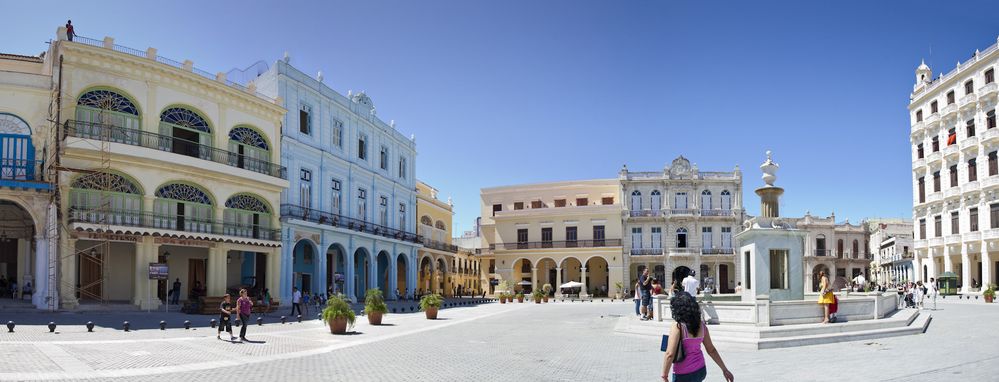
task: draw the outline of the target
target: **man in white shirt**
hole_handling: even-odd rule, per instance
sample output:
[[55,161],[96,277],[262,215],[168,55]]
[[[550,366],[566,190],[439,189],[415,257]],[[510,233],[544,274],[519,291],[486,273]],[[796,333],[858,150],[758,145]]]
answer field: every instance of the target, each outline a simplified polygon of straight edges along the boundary
[[297,309],[299,315],[303,314],[302,313],[301,306],[300,307],[302,295],[298,288],[293,288],[292,305],[291,316],[295,316],[294,315]]
[[682,285],[685,292],[686,292],[692,296],[696,296],[698,292],[699,282],[695,277],[695,272],[691,270],[687,277],[682,281]]

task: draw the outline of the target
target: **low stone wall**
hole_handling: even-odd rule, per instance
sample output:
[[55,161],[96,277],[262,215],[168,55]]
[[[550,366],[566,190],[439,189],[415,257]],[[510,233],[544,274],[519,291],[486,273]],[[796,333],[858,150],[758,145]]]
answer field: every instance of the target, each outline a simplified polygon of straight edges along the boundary
[[[701,302],[705,320],[711,324],[739,324],[763,326],[773,326],[818,323],[822,321],[823,313],[822,306],[817,303],[818,295],[805,295],[806,300],[794,301],[769,301],[765,296],[761,296],[754,301],[747,302],[739,301],[721,301],[717,299]],[[880,319],[896,310],[896,298],[893,294],[865,293],[853,293],[839,297],[837,316],[839,320],[850,321]],[[660,321],[670,321],[669,306],[669,299],[664,296],[658,296],[655,300]]]

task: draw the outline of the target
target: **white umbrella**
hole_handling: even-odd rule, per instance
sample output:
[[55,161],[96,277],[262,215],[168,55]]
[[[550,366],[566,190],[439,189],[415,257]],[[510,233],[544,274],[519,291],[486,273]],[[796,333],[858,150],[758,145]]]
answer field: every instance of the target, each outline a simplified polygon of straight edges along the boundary
[[527,281],[525,280],[518,283],[517,285],[526,286],[532,285],[533,284],[529,281]]
[[561,285],[560,288],[580,288],[585,285],[579,282],[571,281],[569,282]]

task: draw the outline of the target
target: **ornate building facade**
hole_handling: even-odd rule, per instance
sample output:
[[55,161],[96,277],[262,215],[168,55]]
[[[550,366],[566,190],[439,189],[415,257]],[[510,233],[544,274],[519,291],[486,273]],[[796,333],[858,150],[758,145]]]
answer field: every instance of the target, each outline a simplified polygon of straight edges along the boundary
[[388,300],[412,294],[417,286],[417,250],[422,241],[415,232],[416,218],[415,141],[396,130],[394,123],[388,124],[377,117],[374,103],[364,92],[341,94],[324,84],[321,76],[310,77],[289,64],[290,60],[287,56],[251,81],[261,92],[277,99],[289,112],[282,119],[282,163],[289,167],[290,188],[281,195],[284,250],[282,257],[286,265],[280,292],[282,299],[289,299],[293,287],[313,293],[342,292],[356,300],[362,299],[367,289],[380,288]]
[[419,216],[418,231],[423,240],[423,247],[419,249],[419,273],[416,294],[439,293],[446,296],[459,295],[467,295],[481,290],[481,284],[478,276],[479,262],[474,256],[474,252],[456,245],[452,241],[452,230],[453,204],[450,199],[446,203],[438,198],[438,190],[418,180],[417,187],[417,215]]
[[915,81],[908,108],[910,115],[910,136],[912,165],[913,221],[915,229],[913,266],[916,270],[918,281],[937,277],[944,272],[954,272],[958,275],[961,293],[978,293],[978,285],[997,282],[999,269],[999,188],[999,131],[996,120],[999,86],[994,79],[999,65],[999,48],[994,44],[983,51],[975,51],[971,57],[946,74],[933,78],[932,70],[923,62],[916,70]]
[[732,172],[703,172],[681,155],[661,171],[647,172],[633,172],[624,167],[619,174],[624,209],[622,213],[624,236],[623,256],[625,263],[624,279],[629,281],[628,290],[646,268],[666,285],[672,282],[674,270],[682,267],[695,270],[702,286],[710,286],[723,293],[730,293],[735,290],[739,258],[735,256],[733,235],[740,231],[745,215],[742,203],[742,174],[738,167]]

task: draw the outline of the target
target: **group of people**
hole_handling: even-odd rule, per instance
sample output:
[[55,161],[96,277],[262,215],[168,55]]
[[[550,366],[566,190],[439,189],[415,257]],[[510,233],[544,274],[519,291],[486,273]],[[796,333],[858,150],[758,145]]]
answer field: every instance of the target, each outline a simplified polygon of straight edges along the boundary
[[936,298],[939,294],[939,288],[934,278],[930,278],[929,282],[923,283],[922,281],[901,283],[894,285],[898,295],[898,308],[909,308],[924,309],[927,302],[932,302],[933,306],[933,310],[936,310]]
[[685,292],[692,296],[696,296],[700,290],[700,283],[695,276],[695,271],[691,270],[682,281],[675,280],[668,290],[664,289],[659,279],[650,275],[647,267],[634,285],[634,299],[636,316],[639,316],[641,320],[645,321],[654,319],[654,310],[651,306],[652,296],[665,294],[674,297],[680,292]]
[[220,312],[219,323],[217,338],[221,340],[221,334],[224,330],[230,334],[230,341],[236,341],[237,339],[234,335],[232,328],[232,314],[238,315],[239,319],[242,323],[238,340],[239,342],[248,341],[246,338],[246,333],[249,322],[253,301],[249,297],[246,288],[239,291],[240,297],[237,299],[235,308],[232,304],[230,294],[225,294],[219,308]]

